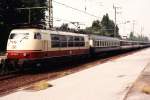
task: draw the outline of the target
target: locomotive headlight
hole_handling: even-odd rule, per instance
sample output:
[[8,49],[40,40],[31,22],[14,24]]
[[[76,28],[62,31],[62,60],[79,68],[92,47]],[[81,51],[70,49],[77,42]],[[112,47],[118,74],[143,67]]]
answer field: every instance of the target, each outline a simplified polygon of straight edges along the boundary
[[8,56],[8,53],[4,54],[7,56]]
[[26,56],[27,54],[28,53],[23,53],[23,56]]
[[23,53],[23,56],[27,57],[31,54],[28,53]]

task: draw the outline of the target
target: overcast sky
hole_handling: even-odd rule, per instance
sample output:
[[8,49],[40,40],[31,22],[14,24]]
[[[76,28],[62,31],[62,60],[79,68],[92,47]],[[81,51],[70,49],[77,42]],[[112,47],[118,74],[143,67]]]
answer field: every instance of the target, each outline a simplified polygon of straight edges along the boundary
[[[114,13],[113,4],[118,7],[120,7],[116,10],[120,13],[117,14],[117,23],[119,26],[121,35],[128,35],[133,29],[133,22],[135,23],[134,27],[135,35],[139,34],[143,33],[142,34],[147,36],[150,37],[150,33],[149,31],[150,27],[149,23],[150,14],[149,9],[150,11],[150,0],[55,0],[55,1],[69,5],[72,7],[85,11],[85,6],[86,8],[86,12],[87,12],[94,15],[99,17],[100,18],[90,16],[71,9],[53,2],[53,9],[54,21],[54,25],[57,26],[63,23],[67,23],[67,21],[75,21],[79,22],[84,25],[81,26],[83,27],[87,27],[91,25],[92,21],[97,19],[101,20],[102,16],[107,13],[109,14],[110,18],[110,19],[114,20]],[[60,21],[59,21],[55,18],[59,18],[64,20]],[[123,24],[127,21],[130,21],[130,23]],[[71,24],[70,25],[71,27]]]

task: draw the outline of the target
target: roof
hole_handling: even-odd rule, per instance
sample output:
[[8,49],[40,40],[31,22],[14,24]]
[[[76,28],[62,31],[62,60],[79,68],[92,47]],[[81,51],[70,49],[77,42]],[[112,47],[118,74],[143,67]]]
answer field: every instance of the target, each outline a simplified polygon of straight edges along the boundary
[[91,39],[97,40],[101,40],[114,41],[120,41],[120,39],[116,38],[109,37],[96,35],[89,35]]
[[15,33],[19,31],[22,33],[25,32],[29,31],[36,32],[40,32],[50,34],[55,34],[68,35],[81,36],[89,36],[87,35],[78,33],[68,32],[59,31],[55,30],[57,31],[50,30],[46,30],[33,28],[25,28],[23,29],[14,29],[10,32],[13,33]]

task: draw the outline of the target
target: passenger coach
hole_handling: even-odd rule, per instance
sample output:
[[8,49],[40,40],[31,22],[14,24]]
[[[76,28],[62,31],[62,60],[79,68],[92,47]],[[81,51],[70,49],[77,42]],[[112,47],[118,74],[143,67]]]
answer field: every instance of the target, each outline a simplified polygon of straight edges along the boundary
[[116,38],[107,37],[103,36],[94,35],[90,35],[90,39],[91,53],[96,53],[105,52],[109,51],[120,50],[120,40]]

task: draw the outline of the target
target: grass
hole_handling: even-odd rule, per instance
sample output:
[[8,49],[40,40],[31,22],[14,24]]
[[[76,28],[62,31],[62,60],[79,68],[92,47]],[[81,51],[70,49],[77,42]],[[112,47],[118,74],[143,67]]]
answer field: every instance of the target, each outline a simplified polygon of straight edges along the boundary
[[48,81],[42,81],[38,82],[34,84],[26,89],[24,90],[34,91],[38,91],[46,89],[53,86],[54,85],[52,85],[48,83],[46,82]]
[[145,85],[142,89],[142,92],[148,94],[150,94],[150,86],[149,85]]

